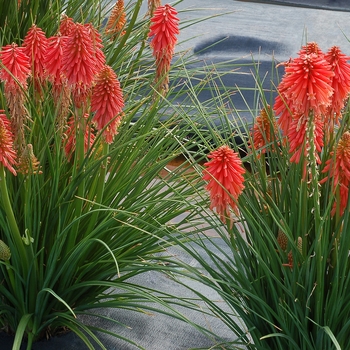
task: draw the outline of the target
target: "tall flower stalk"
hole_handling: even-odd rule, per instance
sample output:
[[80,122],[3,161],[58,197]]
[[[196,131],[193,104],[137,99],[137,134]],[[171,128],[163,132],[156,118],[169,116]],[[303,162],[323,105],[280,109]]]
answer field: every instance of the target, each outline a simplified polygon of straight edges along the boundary
[[215,208],[221,219],[226,224],[226,218],[230,218],[231,226],[233,221],[230,209],[237,213],[238,210],[236,201],[244,188],[243,184],[244,180],[243,175],[245,171],[238,155],[231,149],[225,145],[214,151],[208,156],[211,160],[203,165],[207,166],[203,178],[205,180],[209,182],[206,188],[210,193],[211,203],[211,209]]
[[157,90],[162,94],[167,94],[169,87],[169,73],[171,61],[174,54],[174,50],[177,40],[177,36],[179,33],[179,28],[178,26],[179,20],[176,9],[167,4],[166,5],[157,7],[153,14],[151,21],[150,31],[148,35],[151,39],[151,45],[156,62],[156,81],[155,81]]

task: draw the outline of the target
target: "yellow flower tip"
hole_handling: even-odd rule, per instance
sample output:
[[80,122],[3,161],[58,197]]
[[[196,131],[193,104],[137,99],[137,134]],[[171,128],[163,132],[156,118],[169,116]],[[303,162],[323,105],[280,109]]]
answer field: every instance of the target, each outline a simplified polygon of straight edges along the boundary
[[9,247],[1,240],[0,241],[0,260],[7,261],[9,260],[11,256],[11,252]]

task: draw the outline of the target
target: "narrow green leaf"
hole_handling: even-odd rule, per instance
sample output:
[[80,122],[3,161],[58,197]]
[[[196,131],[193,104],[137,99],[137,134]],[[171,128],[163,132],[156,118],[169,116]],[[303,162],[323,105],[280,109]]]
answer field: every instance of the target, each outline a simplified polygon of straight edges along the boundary
[[37,294],[40,294],[42,292],[47,292],[51,294],[58,300],[66,306],[68,310],[72,313],[75,318],[76,318],[76,316],[74,312],[68,304],[51,289],[49,288],[44,288]]
[[29,322],[32,316],[32,314],[27,314],[23,315],[17,327],[14,341],[13,345],[12,350],[20,350],[23,337],[24,333]]

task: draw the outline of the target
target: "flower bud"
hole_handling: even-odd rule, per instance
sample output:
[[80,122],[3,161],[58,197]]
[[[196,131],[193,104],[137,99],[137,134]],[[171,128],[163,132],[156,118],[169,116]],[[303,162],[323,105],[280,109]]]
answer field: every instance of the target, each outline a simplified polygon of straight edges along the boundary
[[10,259],[11,255],[10,249],[1,239],[0,242],[0,260],[6,261]]

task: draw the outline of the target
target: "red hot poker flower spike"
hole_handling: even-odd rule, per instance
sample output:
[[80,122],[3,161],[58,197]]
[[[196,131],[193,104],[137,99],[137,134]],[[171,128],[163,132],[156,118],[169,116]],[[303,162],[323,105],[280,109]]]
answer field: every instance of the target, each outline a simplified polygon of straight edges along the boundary
[[286,67],[286,74],[283,79],[283,83],[286,89],[284,94],[291,104],[290,109],[298,114],[308,115],[311,110],[318,115],[324,114],[331,102],[333,91],[331,84],[331,79],[334,75],[328,62],[324,59],[323,55],[313,54],[302,54],[291,62]]
[[68,85],[72,87],[73,97],[75,104],[79,108],[85,103],[89,93],[89,90],[92,86],[93,80],[99,69],[99,64],[96,59],[96,55],[95,46],[89,28],[81,24],[77,23],[72,28],[67,40],[66,44],[64,47],[64,54],[62,58],[62,72],[67,77]]
[[0,59],[2,63],[7,69],[0,69],[0,79],[5,82],[5,91],[14,90],[21,90],[13,76],[20,83],[24,89],[27,87],[27,79],[31,71],[30,66],[29,57],[25,53],[23,47],[19,47],[13,43],[2,48],[0,52]]
[[45,74],[44,65],[47,47],[48,45],[48,40],[45,35],[45,34],[40,28],[33,24],[24,39],[23,44],[24,52],[29,58],[31,63],[33,76],[36,81],[42,83],[46,77]]
[[235,211],[237,211],[237,206],[236,202],[244,187],[244,179],[243,175],[245,172],[238,154],[228,147],[229,146],[224,145],[209,154],[210,161],[204,164],[206,168],[204,174],[203,179],[208,182],[206,188],[210,193],[211,204],[210,209],[215,208],[221,219],[225,224],[227,216],[231,219],[230,207]]
[[64,50],[64,54],[62,60],[62,69],[70,85],[81,84],[87,86],[91,86],[94,76],[96,72],[95,67],[95,59],[92,39],[88,32],[87,28],[81,24],[75,24],[74,29],[69,35]]
[[170,69],[171,60],[174,53],[175,45],[177,41],[177,36],[179,33],[179,26],[178,28],[179,19],[177,16],[177,11],[172,6],[168,5],[157,7],[151,20],[152,23],[150,27],[149,37],[152,37],[151,46],[153,49],[153,54],[156,59],[156,80],[159,84],[162,91],[167,93],[169,80],[168,77],[168,73]]
[[93,88],[91,102],[91,110],[95,113],[93,120],[96,124],[97,131],[104,129],[104,135],[107,143],[111,143],[114,137],[117,133],[117,128],[119,125],[122,114],[122,110],[124,106],[123,94],[119,82],[115,73],[111,67],[105,66],[98,75],[95,81],[95,85]]
[[341,51],[337,46],[333,46],[328,52],[325,56],[325,58],[331,66],[334,76],[332,80],[332,87],[334,91],[331,105],[329,108],[329,117],[337,122],[339,117],[341,117],[341,111],[344,107],[344,103],[348,96],[350,91],[350,64],[347,62],[350,58],[350,57],[345,55]]
[[99,32],[98,31],[91,23],[86,23],[85,26],[92,40],[95,59],[95,65],[96,67],[95,70],[97,74],[105,65],[106,63],[106,58],[102,50],[103,46],[102,39]]
[[154,50],[154,54],[160,53],[164,50],[172,51],[174,48],[177,41],[177,35],[179,34],[179,30],[178,25],[179,19],[177,16],[177,12],[175,8],[167,4],[165,6],[161,6],[157,8],[151,21],[152,23],[150,27],[149,37],[153,37],[151,42],[151,46]]
[[72,29],[73,30],[75,25],[72,18],[69,17],[65,15],[63,15],[61,19],[59,29],[59,33],[63,36],[67,36],[72,33]]
[[7,168],[15,175],[17,174],[13,166],[16,165],[16,159],[17,155],[13,147],[13,136],[11,130],[10,124],[6,116],[2,110],[0,110],[0,162]]
[[63,49],[68,37],[59,35],[48,38],[48,45],[45,58],[45,68],[49,76],[55,85],[63,83],[61,82],[63,77],[61,71],[62,58],[64,53]]
[[261,150],[263,154],[267,151],[263,148],[265,148],[267,144],[274,142],[277,138],[277,125],[276,121],[274,117],[270,118],[269,114],[271,109],[268,105],[267,108],[263,108],[260,113],[260,115],[256,117],[253,127],[252,135],[253,139],[253,145],[255,150]]
[[111,12],[110,16],[106,25],[106,32],[107,34],[111,34],[112,36],[113,37],[117,35],[123,35],[125,34],[125,30],[123,30],[126,23],[126,15],[124,5],[124,0],[118,0],[115,5],[112,11]]
[[[350,181],[350,132],[346,131],[342,136],[338,143],[336,147],[335,154],[335,159],[333,155],[326,163],[323,173],[329,172],[329,177],[333,177],[334,191],[339,187],[339,196],[335,199],[340,201],[338,202],[340,214],[341,216],[344,212],[347,206]],[[336,212],[337,206],[337,202],[335,202],[333,206],[331,214],[334,215]],[[322,183],[327,181],[328,177],[327,177],[320,182]]]
[[310,117],[301,115],[299,116],[294,116],[289,129],[287,137],[288,136],[290,147],[289,151],[292,155],[290,160],[294,163],[299,163],[302,156],[305,157],[307,156],[310,145],[310,132],[309,128],[312,127],[313,129],[312,136],[313,134],[313,141],[315,145],[315,156],[317,163],[321,163],[318,152],[319,154],[322,150],[323,144],[323,138],[324,132],[323,127],[324,123],[320,116],[315,115],[310,123]]

